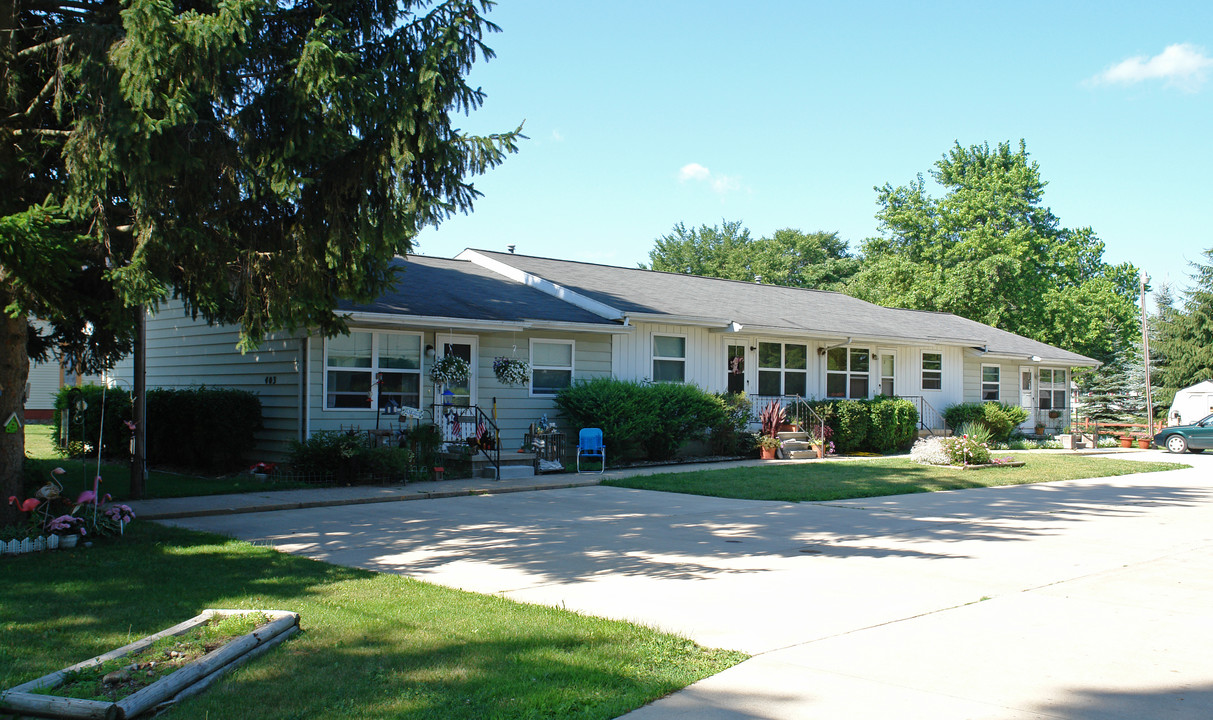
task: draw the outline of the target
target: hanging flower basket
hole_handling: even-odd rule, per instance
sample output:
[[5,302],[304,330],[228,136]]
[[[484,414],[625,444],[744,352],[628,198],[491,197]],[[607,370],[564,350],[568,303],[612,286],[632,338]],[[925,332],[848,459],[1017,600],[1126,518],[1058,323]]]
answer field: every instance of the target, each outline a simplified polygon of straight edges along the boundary
[[429,376],[434,383],[445,385],[459,385],[468,382],[470,371],[469,364],[459,356],[447,355],[434,362],[429,371]]
[[529,381],[530,367],[527,361],[501,356],[494,359],[493,368],[495,376],[502,384],[511,386],[516,385],[524,385]]

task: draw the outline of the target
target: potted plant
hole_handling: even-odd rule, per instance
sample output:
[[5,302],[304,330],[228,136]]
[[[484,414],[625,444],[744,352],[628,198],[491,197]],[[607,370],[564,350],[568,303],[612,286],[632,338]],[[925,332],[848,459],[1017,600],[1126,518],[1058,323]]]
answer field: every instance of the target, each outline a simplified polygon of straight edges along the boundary
[[1119,437],[1120,447],[1125,448],[1131,448],[1132,446],[1133,439],[1131,436],[1126,434]]
[[780,426],[784,424],[786,417],[785,409],[778,401],[772,400],[761,412],[759,418],[761,428],[759,442],[762,459],[774,459],[776,450],[780,447],[780,442],[777,436]]
[[81,535],[87,534],[83,519],[70,515],[63,515],[50,519],[47,523],[45,529],[48,533],[59,536],[59,547],[66,548],[75,547]]
[[811,444],[819,459],[824,457],[827,451],[832,452],[833,446],[832,440],[833,429],[828,425],[822,424],[818,424],[811,427],[810,439]]
[[781,446],[781,442],[778,438],[766,435],[763,435],[758,438],[758,444],[760,448],[760,458],[766,460],[775,459],[776,453]]
[[1044,436],[1044,426],[1043,422],[1038,421],[1035,425],[1034,430],[1035,435],[1040,436]]
[[1149,437],[1143,436],[1137,438],[1138,445],[1139,449],[1149,449],[1152,444],[1152,439]]
[[528,361],[500,356],[494,359],[493,366],[494,373],[499,382],[507,386],[524,385],[529,381],[530,367]]

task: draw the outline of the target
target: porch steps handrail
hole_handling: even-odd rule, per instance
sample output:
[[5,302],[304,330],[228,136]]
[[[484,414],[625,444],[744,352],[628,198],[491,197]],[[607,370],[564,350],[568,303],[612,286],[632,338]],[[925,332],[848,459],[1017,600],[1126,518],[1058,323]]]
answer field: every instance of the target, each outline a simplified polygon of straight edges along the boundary
[[[443,444],[464,444],[473,449],[472,456],[483,455],[494,469],[494,479],[500,480],[501,474],[500,444],[500,432],[496,423],[479,405],[467,405],[433,404],[431,408],[432,416],[439,431]],[[469,438],[477,440],[469,443]]]
[[903,399],[911,401],[915,406],[918,413],[919,421],[919,428],[935,435],[937,430],[946,430],[946,422],[942,414],[930,405],[923,396],[897,396]]

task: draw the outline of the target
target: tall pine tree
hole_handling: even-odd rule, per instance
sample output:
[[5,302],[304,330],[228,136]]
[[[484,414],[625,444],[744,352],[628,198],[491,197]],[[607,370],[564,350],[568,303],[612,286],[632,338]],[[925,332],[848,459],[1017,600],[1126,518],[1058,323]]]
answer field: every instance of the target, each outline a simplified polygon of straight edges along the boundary
[[[21,411],[21,391],[28,373],[29,318],[35,314],[52,322],[52,342],[75,344],[73,356],[85,365],[104,365],[123,350],[136,307],[174,296],[207,320],[240,324],[246,349],[277,328],[316,327],[329,334],[344,328],[333,310],[339,298],[370,299],[393,282],[390,259],[409,250],[418,230],[471,207],[477,193],[468,178],[501,162],[516,146],[519,130],[488,136],[470,136],[454,126],[451,115],[476,109],[484,96],[464,81],[475,60],[492,56],[482,38],[497,28],[486,19],[488,0],[393,0],[0,0],[0,290],[3,324],[0,328],[0,419]],[[23,435],[0,433],[0,497],[16,493],[20,482]]]
[[1173,308],[1159,304],[1160,315],[1158,348],[1164,363],[1159,373],[1159,383],[1170,398],[1179,390],[1205,380],[1213,379],[1213,247],[1202,252],[1206,262],[1192,262],[1192,285],[1184,294],[1183,307]]

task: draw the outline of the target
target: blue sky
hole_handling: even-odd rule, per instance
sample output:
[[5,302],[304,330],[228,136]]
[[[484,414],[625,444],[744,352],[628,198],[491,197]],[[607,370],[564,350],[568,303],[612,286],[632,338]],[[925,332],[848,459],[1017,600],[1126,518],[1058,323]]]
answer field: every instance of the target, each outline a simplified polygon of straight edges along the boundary
[[812,2],[503,0],[488,16],[503,29],[486,40],[498,57],[477,66],[469,79],[489,96],[483,108],[457,122],[465,130],[482,134],[526,124],[520,152],[474,182],[483,195],[471,215],[455,217],[419,236],[418,252],[449,257],[468,247],[502,250],[512,243],[520,253],[629,266],[646,261],[656,239],[682,221],[690,227],[738,219],[758,238],[783,227],[835,231],[855,249],[876,231],[874,185],[910,183],[958,141],[963,145],[1025,140],[1048,185],[1044,199],[1066,227],[1090,226],[1106,244],[1105,261],[1130,262],[1181,288],[1188,282],[1188,263],[1213,244],[1208,216],[1213,202],[1213,2],[1126,3]]

